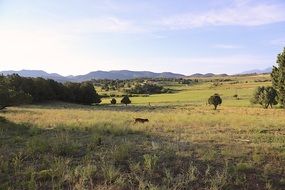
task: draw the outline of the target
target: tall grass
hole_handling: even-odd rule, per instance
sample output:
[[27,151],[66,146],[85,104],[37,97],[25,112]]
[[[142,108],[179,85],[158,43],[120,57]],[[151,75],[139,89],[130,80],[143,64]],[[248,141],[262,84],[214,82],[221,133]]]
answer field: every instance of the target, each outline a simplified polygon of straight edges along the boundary
[[[121,107],[121,111],[101,109],[101,107],[64,109],[60,108],[11,108],[0,115],[7,119],[1,121],[1,155],[7,155],[0,161],[1,173],[1,188],[64,188],[92,188],[115,187],[121,189],[135,187],[140,188],[147,187],[157,189],[163,188],[176,189],[198,188],[215,189],[231,189],[269,187],[274,189],[284,187],[284,167],[285,163],[284,144],[285,111],[280,109],[264,110],[260,108],[222,107],[216,112],[209,107],[185,106],[179,106],[160,109],[130,108]],[[133,117],[144,117],[149,119],[150,123],[140,124],[134,124]],[[251,176],[255,176],[253,184]]]
[[[279,109],[271,109],[267,110],[257,107],[244,106],[252,90],[257,84],[250,82],[245,84],[246,77],[241,84],[226,84],[215,89],[211,88],[209,83],[187,88],[177,94],[160,95],[144,99],[144,102],[152,101],[158,103],[150,107],[141,105],[140,99],[134,99],[135,106],[110,106],[106,105],[90,107],[73,105],[41,105],[17,108],[12,108],[0,113],[0,189],[178,189],[285,189],[285,180],[284,176],[285,166],[285,110]],[[217,111],[203,103],[205,98],[217,90],[222,93],[226,103],[221,106]],[[136,117],[148,118],[150,122],[142,124],[134,123]],[[231,99],[236,88],[241,88],[239,96],[245,100]],[[186,102],[176,103],[180,99]]]

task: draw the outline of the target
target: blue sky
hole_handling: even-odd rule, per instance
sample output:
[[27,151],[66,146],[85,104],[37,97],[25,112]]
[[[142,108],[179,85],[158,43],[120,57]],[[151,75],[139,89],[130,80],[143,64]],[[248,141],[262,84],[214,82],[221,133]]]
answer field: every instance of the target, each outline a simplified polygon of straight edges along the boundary
[[282,51],[285,44],[285,0],[155,0],[60,0],[0,0],[0,70],[40,69],[49,72],[55,72],[65,75],[85,74],[90,71],[99,70],[147,70],[159,72],[166,71],[190,74],[198,72],[205,73],[209,72],[233,74],[252,69],[263,69],[274,65],[276,61],[276,55]]

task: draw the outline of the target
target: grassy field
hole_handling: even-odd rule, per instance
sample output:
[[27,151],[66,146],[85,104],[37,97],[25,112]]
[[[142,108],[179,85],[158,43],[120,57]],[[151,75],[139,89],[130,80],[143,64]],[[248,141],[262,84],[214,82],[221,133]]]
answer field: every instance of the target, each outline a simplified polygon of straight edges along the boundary
[[[265,86],[271,85],[271,82],[255,82],[258,81],[262,81],[270,79],[269,75],[260,75],[258,76],[236,77],[225,77],[219,79],[231,79],[231,81],[226,82],[222,82],[217,86],[212,85],[215,82],[203,82],[198,85],[189,86],[185,85],[169,86],[169,87],[178,91],[177,93],[165,94],[160,94],[152,95],[148,97],[132,97],[132,104],[139,105],[147,105],[150,103],[158,106],[162,104],[177,105],[191,104],[200,105],[205,105],[209,97],[215,93],[219,93],[222,97],[224,101],[223,106],[252,106],[249,100],[251,97],[255,88],[262,85]],[[110,104],[110,98],[103,99],[103,104]],[[238,100],[232,96],[237,94],[240,100]],[[212,80],[216,80],[213,77]]]
[[[127,106],[118,105],[112,106],[107,104],[110,99],[105,99],[102,105],[92,107],[58,103],[18,107],[10,108],[0,113],[0,189],[139,189],[209,189],[213,190],[226,189],[285,189],[285,109],[270,109],[266,110],[259,107],[250,105],[249,99],[257,85],[269,85],[269,82],[256,82],[255,77],[237,78],[238,83],[227,82],[215,87],[210,81],[193,86],[177,86],[179,93],[155,95],[147,97],[137,97],[131,98],[133,105]],[[224,102],[215,112],[212,107],[205,105],[207,98],[216,92],[221,94]],[[151,122],[143,124],[135,124],[132,119],[136,117],[148,118]],[[234,93],[239,95],[240,100],[233,98]],[[150,101],[152,106],[147,106]]]

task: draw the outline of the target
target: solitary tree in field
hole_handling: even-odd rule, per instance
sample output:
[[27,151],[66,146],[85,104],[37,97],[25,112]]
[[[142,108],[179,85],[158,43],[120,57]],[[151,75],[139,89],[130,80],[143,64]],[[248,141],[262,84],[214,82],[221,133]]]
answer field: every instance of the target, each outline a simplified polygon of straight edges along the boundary
[[271,75],[273,88],[274,87],[276,90],[278,95],[278,99],[281,106],[285,107],[285,47],[283,51],[283,52],[279,54],[278,53],[277,60],[277,64],[276,68],[274,65]]
[[117,101],[116,100],[115,98],[112,98],[110,102],[111,104],[115,105]]
[[121,101],[121,103],[126,105],[127,106],[129,104],[131,104],[131,101],[127,95],[125,95]]
[[253,98],[252,96],[251,102],[255,104],[259,104],[263,106],[266,110],[270,105],[271,108],[278,103],[277,100],[277,94],[276,90],[272,87],[267,87],[261,86],[263,87],[258,87],[254,93]]
[[213,105],[215,110],[217,109],[217,106],[222,104],[222,100],[220,96],[217,94],[215,94],[211,96],[208,100],[208,104]]

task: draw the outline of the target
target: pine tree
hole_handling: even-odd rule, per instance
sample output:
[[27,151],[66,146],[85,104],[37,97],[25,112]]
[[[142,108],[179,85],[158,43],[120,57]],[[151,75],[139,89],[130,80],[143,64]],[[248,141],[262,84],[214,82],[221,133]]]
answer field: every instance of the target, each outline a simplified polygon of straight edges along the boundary
[[126,106],[131,103],[131,101],[127,95],[125,95],[121,101],[121,103],[126,105]]
[[267,87],[261,86],[263,87],[258,87],[254,93],[253,98],[252,96],[251,102],[254,104],[259,104],[263,106],[266,110],[270,105],[271,108],[279,102],[276,101],[277,97],[277,93],[276,90],[272,87]]
[[276,67],[274,66],[271,74],[272,82],[273,87],[276,89],[278,96],[278,100],[281,106],[284,107],[285,107],[285,47],[283,51],[283,52],[279,54],[278,53],[277,60],[277,65]]

